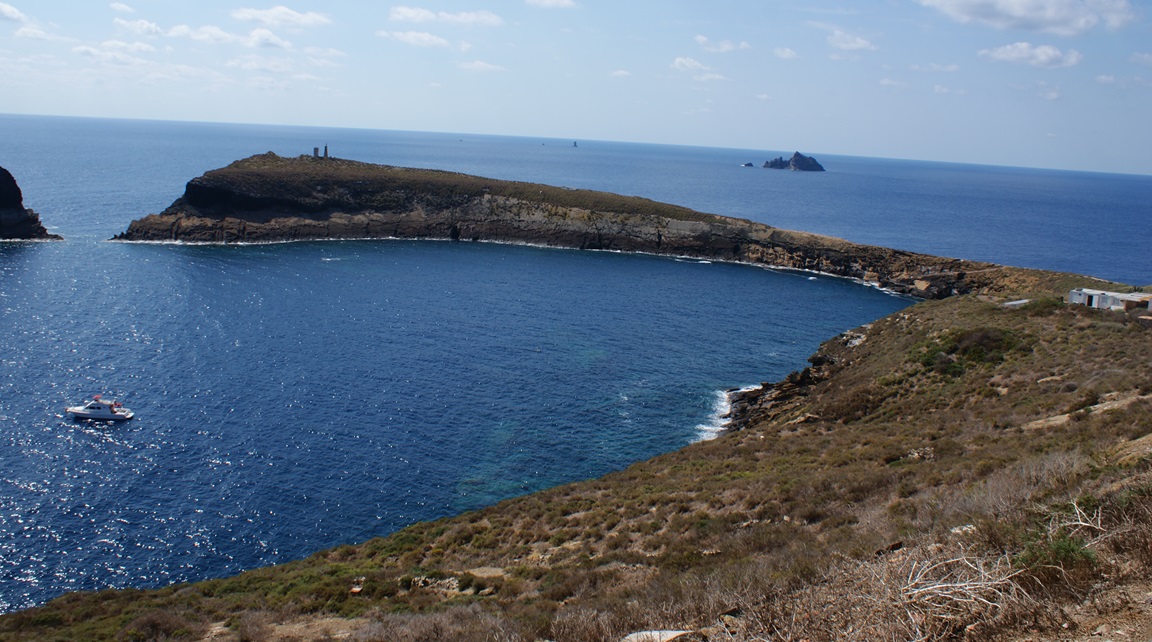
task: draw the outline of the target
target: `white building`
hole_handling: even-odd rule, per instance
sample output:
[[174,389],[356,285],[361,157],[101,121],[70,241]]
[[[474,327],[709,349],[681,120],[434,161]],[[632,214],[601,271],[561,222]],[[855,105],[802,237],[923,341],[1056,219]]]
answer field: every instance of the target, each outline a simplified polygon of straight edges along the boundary
[[1078,288],[1070,291],[1067,299],[1068,303],[1084,305],[1099,309],[1122,310],[1126,311],[1138,308],[1149,309],[1152,301],[1152,294],[1146,293],[1120,293],[1084,288]]

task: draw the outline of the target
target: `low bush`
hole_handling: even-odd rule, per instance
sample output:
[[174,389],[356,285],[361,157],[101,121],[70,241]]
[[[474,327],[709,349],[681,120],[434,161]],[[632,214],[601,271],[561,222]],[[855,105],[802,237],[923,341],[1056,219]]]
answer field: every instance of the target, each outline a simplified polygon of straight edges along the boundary
[[124,642],[162,642],[180,640],[189,640],[197,638],[200,628],[181,616],[166,610],[157,609],[149,611],[135,618],[117,634],[117,640]]

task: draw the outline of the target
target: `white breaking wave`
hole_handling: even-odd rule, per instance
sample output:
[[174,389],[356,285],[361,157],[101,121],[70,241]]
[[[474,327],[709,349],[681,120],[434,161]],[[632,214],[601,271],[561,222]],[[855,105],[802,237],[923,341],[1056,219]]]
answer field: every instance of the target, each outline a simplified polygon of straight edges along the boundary
[[697,441],[705,441],[715,438],[725,431],[730,422],[731,402],[731,395],[738,392],[743,392],[754,389],[760,386],[752,386],[729,391],[719,390],[714,392],[714,399],[711,411],[706,422],[697,425]]

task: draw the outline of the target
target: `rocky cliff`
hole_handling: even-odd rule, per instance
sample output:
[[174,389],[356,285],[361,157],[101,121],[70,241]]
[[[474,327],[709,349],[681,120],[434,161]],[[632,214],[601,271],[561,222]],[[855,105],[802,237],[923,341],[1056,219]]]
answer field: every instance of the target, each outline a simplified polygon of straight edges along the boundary
[[1041,277],[1041,272],[857,244],[827,236],[784,230],[755,222],[703,213],[642,198],[485,178],[449,172],[392,167],[331,158],[285,158],[269,153],[241,160],[189,181],[184,194],[163,212],[136,220],[115,240],[226,243],[323,239],[420,238],[540,244],[549,246],[651,253],[730,261],[825,273],[859,280],[918,297],[935,298],[976,291],[997,291],[1010,279],[1015,289]]
[[45,239],[60,240],[60,236],[48,233],[41,223],[38,216],[33,210],[24,208],[21,191],[13,176],[7,169],[0,167],[0,240]]

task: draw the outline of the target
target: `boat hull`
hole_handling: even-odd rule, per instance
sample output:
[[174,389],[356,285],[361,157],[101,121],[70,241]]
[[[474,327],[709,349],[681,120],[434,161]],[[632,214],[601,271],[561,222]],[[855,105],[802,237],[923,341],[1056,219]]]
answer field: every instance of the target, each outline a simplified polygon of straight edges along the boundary
[[90,411],[82,407],[67,407],[66,413],[77,419],[84,419],[98,421],[124,421],[134,418],[134,413],[127,409],[120,409],[115,413]]

